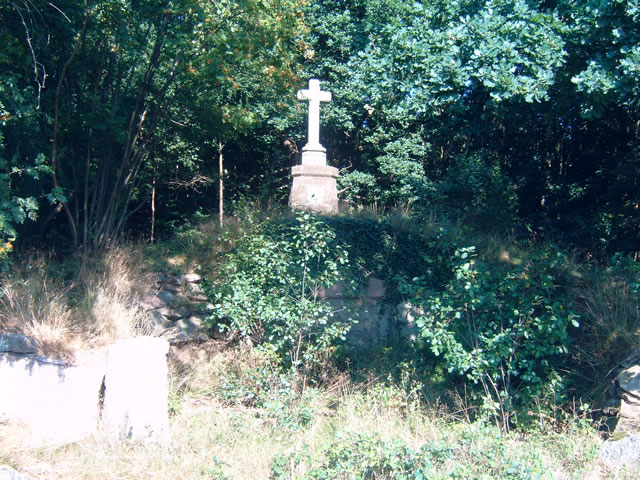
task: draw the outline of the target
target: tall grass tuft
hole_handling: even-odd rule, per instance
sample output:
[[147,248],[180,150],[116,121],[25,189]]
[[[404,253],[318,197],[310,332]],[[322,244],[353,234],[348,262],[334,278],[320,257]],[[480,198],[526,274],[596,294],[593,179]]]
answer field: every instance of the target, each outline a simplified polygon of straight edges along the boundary
[[98,257],[90,259],[82,264],[70,261],[60,264],[54,260],[36,254],[14,265],[12,271],[0,280],[0,328],[4,331],[24,334],[35,339],[39,354],[51,357],[72,358],[76,351],[109,343],[122,338],[151,333],[150,322],[136,302],[148,281],[141,265],[140,258],[131,247],[108,250]]
[[77,346],[78,329],[71,311],[66,300],[72,284],[65,286],[50,275],[49,260],[42,256],[34,256],[29,260],[15,265],[12,275],[4,278],[0,285],[0,327],[5,331],[24,334],[35,339],[40,354],[56,357],[69,357]]
[[86,268],[81,272],[80,279],[86,304],[76,312],[77,320],[81,325],[86,340],[93,345],[99,345],[139,335],[151,334],[152,330],[148,318],[138,305],[137,301],[148,283],[139,258],[133,249],[119,248],[108,251],[91,266]]
[[576,346],[576,355],[583,366],[584,377],[594,379],[591,394],[597,396],[603,392],[617,371],[617,369],[634,348],[640,347],[640,298],[633,289],[630,280],[622,276],[613,276],[609,274],[599,273],[592,278],[578,289],[578,312],[581,318],[582,334]]

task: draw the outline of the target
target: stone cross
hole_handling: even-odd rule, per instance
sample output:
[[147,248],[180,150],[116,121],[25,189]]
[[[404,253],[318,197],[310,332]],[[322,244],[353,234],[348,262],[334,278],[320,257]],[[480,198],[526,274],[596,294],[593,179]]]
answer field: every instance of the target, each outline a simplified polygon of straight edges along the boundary
[[309,79],[309,89],[298,90],[297,95],[298,100],[309,100],[308,127],[308,142],[302,149],[301,164],[292,167],[293,182],[289,199],[289,204],[293,209],[310,210],[325,214],[338,213],[337,179],[340,171],[335,167],[326,164],[326,150],[319,142],[319,118],[320,102],[331,102],[331,92],[320,90],[320,83],[318,79]]
[[331,92],[320,90],[320,83],[318,79],[309,79],[309,89],[298,90],[297,97],[300,100],[309,100],[308,129],[308,142],[304,149],[307,150],[314,150],[325,151],[319,142],[319,118],[320,102],[331,102]]

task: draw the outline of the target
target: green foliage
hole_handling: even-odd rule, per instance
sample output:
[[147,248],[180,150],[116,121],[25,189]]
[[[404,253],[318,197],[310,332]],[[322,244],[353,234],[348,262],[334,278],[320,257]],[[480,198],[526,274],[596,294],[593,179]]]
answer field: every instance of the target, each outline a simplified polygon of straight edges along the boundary
[[512,182],[502,171],[497,161],[485,158],[482,154],[478,153],[469,157],[464,157],[457,159],[452,166],[440,189],[444,197],[444,205],[453,217],[460,217],[481,231],[508,231],[516,225],[517,217],[517,198],[515,188]]
[[[168,0],[82,2],[61,0],[57,3],[12,1],[0,5],[0,68],[0,120],[12,120],[2,127],[8,169],[29,167],[40,152],[46,154],[52,170],[44,192],[30,180],[11,185],[17,198],[41,197],[54,187],[63,212],[44,205],[42,231],[60,232],[60,222],[67,221],[72,242],[90,249],[130,234],[137,235],[148,228],[151,193],[157,227],[178,223],[199,208],[206,212],[218,206],[217,180],[222,175],[228,199],[241,190],[262,194],[264,203],[284,202],[289,184],[288,174],[305,134],[305,107],[294,97],[309,77],[321,78],[335,100],[322,109],[322,143],[327,147],[330,161],[342,170],[341,186],[347,199],[384,208],[399,206],[452,215],[500,232],[514,223],[525,225],[521,233],[552,234],[604,258],[617,251],[633,255],[640,230],[638,184],[640,52],[637,2],[462,0],[404,2],[397,0],[238,0],[234,1]],[[222,174],[214,161],[222,147],[225,155]]]
[[[385,440],[374,434],[356,433],[338,434],[323,452],[313,455],[307,448],[288,456],[275,457],[272,467],[271,478],[275,480],[287,479],[292,477],[291,465],[314,464],[301,478],[308,480],[341,479],[357,480],[362,479],[389,478],[409,480],[444,479],[448,478],[465,479],[531,479],[552,478],[537,453],[511,449],[508,445],[508,437],[503,437],[493,429],[479,424],[473,424],[457,436],[443,435],[442,439],[429,442],[416,449],[399,439]],[[468,461],[459,461],[464,457]]]
[[[633,254],[638,233],[637,143],[640,112],[637,101],[637,9],[634,2],[591,2],[461,1],[401,2],[392,0],[352,1],[341,2],[314,2],[308,8],[313,54],[308,67],[309,74],[327,80],[335,97],[324,115],[327,147],[335,163],[347,171],[342,181],[349,199],[384,207],[409,204],[433,212],[446,212],[500,233],[516,220],[535,231],[562,235],[563,239],[595,253],[622,251]],[[467,183],[464,177],[468,169],[474,178]]]
[[[112,0],[97,2],[62,0],[54,5],[44,2],[5,2],[0,8],[0,43],[9,47],[0,54],[0,118],[34,116],[39,120],[25,129],[25,121],[11,125],[4,133],[9,159],[18,152],[22,158],[34,158],[40,152],[49,152],[50,178],[65,215],[47,217],[56,223],[67,221],[72,246],[82,245],[86,252],[120,239],[126,230],[138,233],[151,222],[147,212],[152,208],[169,220],[191,213],[195,193],[212,184],[219,174],[207,160],[218,153],[220,142],[226,147],[227,167],[240,162],[240,172],[248,169],[239,161],[250,158],[253,166],[262,142],[245,147],[243,135],[258,130],[267,119],[282,108],[272,100],[286,91],[293,104],[298,33],[302,26],[298,0],[225,0],[214,2],[202,0]],[[196,201],[211,207],[212,191]],[[281,132],[271,130],[271,143]]]
[[318,364],[331,355],[340,341],[344,340],[351,324],[331,319],[334,310],[331,304],[318,298],[321,289],[331,287],[342,279],[340,271],[348,265],[347,251],[336,239],[336,235],[328,225],[312,213],[298,213],[293,221],[281,223],[266,221],[248,222],[248,229],[225,259],[220,272],[221,283],[214,287],[216,309],[211,321],[226,321],[231,329],[261,344],[262,348],[276,353],[284,365],[306,369]]
[[234,407],[248,407],[260,410],[260,416],[268,420],[279,431],[283,430],[289,432],[300,431],[313,422],[316,411],[315,403],[321,393],[316,388],[305,385],[298,373],[290,371],[283,372],[280,366],[280,359],[266,351],[254,351],[248,356],[250,360],[246,363],[228,364],[221,371],[214,387],[213,392],[209,391],[201,392],[208,395],[212,393],[225,405],[230,405]]
[[215,455],[212,459],[213,466],[206,469],[203,473],[209,478],[213,480],[230,480],[230,477],[225,472],[225,468],[229,468],[228,464],[216,456]]
[[27,220],[37,221],[39,207],[38,197],[45,195],[51,205],[66,200],[60,189],[54,189],[46,195],[41,194],[41,188],[38,181],[43,177],[51,173],[51,169],[42,153],[29,147],[12,152],[8,150],[4,132],[17,127],[22,129],[26,137],[33,132],[36,114],[30,89],[20,89],[16,77],[1,75],[0,80],[0,242],[0,268],[6,268],[9,254],[12,249],[12,243],[18,235],[17,228]]
[[552,248],[532,256],[523,264],[507,263],[500,265],[478,260],[474,247],[458,248],[451,260],[451,277],[443,289],[425,288],[425,278],[417,278],[404,287],[412,302],[423,311],[417,322],[422,336],[429,343],[434,354],[442,358],[449,371],[482,385],[488,412],[497,415],[505,429],[509,428],[511,416],[521,408],[526,408],[531,400],[555,393],[560,385],[557,367],[568,351],[570,344],[570,328],[578,326],[576,315],[571,309],[571,299],[559,273],[565,259],[560,252]]
[[[368,275],[387,281],[389,290],[388,297],[394,296],[394,285],[396,276],[415,276],[423,272],[426,267],[421,254],[425,237],[419,230],[396,228],[387,216],[374,217],[360,216],[337,216],[327,219],[331,228],[335,230],[337,237],[348,246],[351,274],[352,278],[365,282]],[[411,219],[407,221],[413,226],[421,226],[419,220]]]

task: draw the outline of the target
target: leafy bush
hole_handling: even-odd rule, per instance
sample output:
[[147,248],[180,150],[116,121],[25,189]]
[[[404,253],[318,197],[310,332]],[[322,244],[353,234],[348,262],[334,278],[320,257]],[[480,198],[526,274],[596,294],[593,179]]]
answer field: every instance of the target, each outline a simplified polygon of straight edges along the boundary
[[385,440],[376,435],[358,433],[338,434],[324,451],[314,457],[309,451],[304,449],[289,456],[277,456],[273,461],[271,479],[278,480],[292,478],[291,468],[301,464],[313,465],[301,478],[308,480],[342,479],[346,480],[379,479],[417,480],[454,478],[461,479],[540,479],[546,468],[536,452],[516,451],[508,447],[508,437],[496,435],[496,431],[480,423],[469,427],[459,436],[444,436],[426,443],[419,448],[413,448],[400,439]]
[[421,335],[429,344],[434,354],[442,357],[449,371],[482,385],[487,408],[501,419],[503,428],[508,429],[514,413],[533,399],[544,395],[546,388],[560,382],[555,368],[560,359],[568,352],[570,325],[578,326],[566,288],[558,284],[558,276],[554,270],[565,260],[558,250],[550,249],[532,257],[519,266],[513,263],[495,264],[478,260],[474,247],[458,248],[451,260],[453,274],[443,290],[427,287],[427,279],[417,278],[404,286],[412,301],[422,312],[417,321]]
[[270,350],[277,354],[285,366],[309,368],[319,363],[334,351],[339,341],[344,340],[351,323],[331,319],[333,312],[333,306],[319,298],[320,289],[332,286],[342,279],[340,269],[348,265],[347,251],[337,242],[335,232],[326,224],[312,213],[298,213],[294,220],[278,223],[267,220],[248,223],[248,229],[225,259],[220,272],[221,283],[215,287],[214,297],[216,306],[210,321],[228,321],[228,327],[260,344],[263,349]]

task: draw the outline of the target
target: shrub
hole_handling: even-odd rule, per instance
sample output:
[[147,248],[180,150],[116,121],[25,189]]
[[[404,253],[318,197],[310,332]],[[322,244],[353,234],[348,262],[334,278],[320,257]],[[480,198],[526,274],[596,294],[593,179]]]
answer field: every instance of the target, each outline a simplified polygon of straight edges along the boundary
[[568,352],[570,325],[577,326],[576,316],[569,308],[571,304],[566,287],[559,285],[555,270],[565,259],[555,248],[530,257],[524,264],[495,264],[478,260],[474,247],[458,248],[451,259],[452,275],[444,289],[428,288],[426,279],[418,277],[404,286],[406,292],[422,313],[417,320],[417,326],[434,354],[442,358],[449,371],[482,386],[487,409],[501,419],[502,427],[508,429],[514,414],[521,407],[526,407],[531,400],[542,396],[547,388],[559,382],[556,370],[557,362]]
[[209,320],[213,322],[228,321],[228,327],[260,344],[263,349],[271,350],[278,355],[284,365],[307,369],[318,364],[334,351],[339,341],[344,340],[351,323],[331,319],[333,312],[333,306],[319,298],[320,289],[329,287],[341,280],[341,269],[348,265],[347,253],[344,247],[336,242],[336,235],[328,225],[312,213],[298,213],[293,221],[277,223],[268,220],[250,223],[248,229],[225,259],[220,272],[221,283],[214,287],[215,311]]

